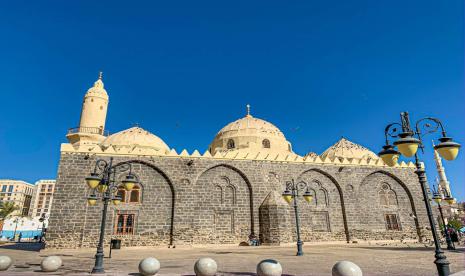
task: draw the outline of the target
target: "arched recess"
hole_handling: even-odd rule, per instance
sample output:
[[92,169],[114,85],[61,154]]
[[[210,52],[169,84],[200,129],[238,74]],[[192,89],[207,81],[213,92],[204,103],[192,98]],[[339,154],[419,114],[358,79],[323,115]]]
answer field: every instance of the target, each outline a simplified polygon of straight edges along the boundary
[[[347,243],[351,242],[350,241],[350,234],[348,228],[346,213],[344,200],[343,193],[341,187],[337,181],[333,176],[326,172],[320,169],[316,168],[313,168],[305,170],[298,175],[297,180],[301,179],[303,175],[309,172],[315,172],[320,174],[324,176],[330,180],[332,184],[333,183],[337,190],[339,195],[339,200],[341,205],[341,209],[343,221],[343,225]],[[328,193],[327,196],[329,196]]]
[[418,220],[418,218],[414,202],[413,197],[411,192],[405,183],[399,178],[395,175],[389,172],[382,170],[378,170],[369,174],[362,179],[361,183],[365,183],[364,182],[367,178],[376,174],[381,174],[387,176],[391,178],[401,186],[405,192],[409,200],[411,209],[412,211],[416,229],[419,240],[421,237],[421,232]]
[[[175,202],[176,194],[173,183],[172,182],[165,172],[160,169],[156,166],[150,163],[140,160],[127,160],[129,161],[120,162],[116,164],[114,166],[127,163],[134,164],[138,164],[146,166],[152,169],[162,176],[167,183],[171,192],[171,205],[170,216],[169,245],[172,246],[174,241],[174,226],[175,206]],[[147,187],[142,183],[140,183],[142,190],[146,189]],[[143,190],[142,195],[144,195],[145,192]],[[133,172],[137,174],[137,171]]]
[[[198,174],[194,182],[195,189],[207,189],[216,185],[221,181],[223,186],[223,192],[230,190],[233,194],[232,200],[225,200],[221,206],[210,206],[212,211],[226,214],[230,210],[233,216],[245,215],[238,211],[242,208],[247,208],[251,216],[246,219],[249,221],[248,226],[248,232],[241,241],[247,240],[248,235],[255,234],[253,193],[252,186],[246,175],[242,171],[235,167],[227,164],[217,164],[207,168]],[[202,205],[209,204],[202,200],[200,195],[198,203]],[[241,222],[234,217],[233,220],[237,222]],[[224,182],[225,176],[228,181]],[[215,216],[219,215],[215,212]]]

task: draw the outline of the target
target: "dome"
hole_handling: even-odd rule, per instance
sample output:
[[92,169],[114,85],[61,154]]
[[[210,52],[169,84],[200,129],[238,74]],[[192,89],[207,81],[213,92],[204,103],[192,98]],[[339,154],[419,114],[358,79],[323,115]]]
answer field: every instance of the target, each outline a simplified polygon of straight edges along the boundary
[[250,115],[250,106],[247,106],[247,116],[230,123],[219,131],[210,145],[209,150],[212,154],[219,152],[233,151],[238,150],[250,152],[259,152],[280,153],[284,155],[293,154],[291,144],[286,139],[283,133],[274,125],[262,119],[256,118]]
[[378,159],[377,155],[368,149],[358,144],[352,142],[342,137],[340,140],[330,147],[319,156],[323,159],[327,158],[334,159],[335,157],[342,158],[349,158],[362,159],[367,158]]
[[111,135],[104,140],[100,145],[105,149],[112,146],[117,150],[124,147],[129,148],[137,147],[143,149],[150,149],[165,154],[169,152],[169,148],[162,139],[151,133],[137,126],[116,133]]

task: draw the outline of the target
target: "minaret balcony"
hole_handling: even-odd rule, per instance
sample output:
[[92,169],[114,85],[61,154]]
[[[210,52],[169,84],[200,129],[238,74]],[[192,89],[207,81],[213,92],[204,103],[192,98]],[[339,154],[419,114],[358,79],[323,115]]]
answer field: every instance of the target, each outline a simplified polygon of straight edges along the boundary
[[94,134],[105,136],[109,136],[109,131],[107,131],[101,128],[95,127],[76,127],[74,128],[70,128],[68,131],[67,135],[75,134],[79,133]]

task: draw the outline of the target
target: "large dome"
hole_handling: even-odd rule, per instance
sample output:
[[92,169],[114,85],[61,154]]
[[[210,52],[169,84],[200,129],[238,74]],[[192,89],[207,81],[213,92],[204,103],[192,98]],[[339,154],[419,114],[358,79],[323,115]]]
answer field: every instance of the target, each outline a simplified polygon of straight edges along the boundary
[[137,147],[143,149],[150,149],[165,154],[169,152],[169,148],[162,139],[151,133],[137,126],[116,133],[106,138],[101,144],[102,148],[114,147],[116,151],[121,148],[132,148]]
[[291,144],[286,139],[283,133],[274,125],[264,120],[251,116],[248,105],[248,111],[246,116],[227,125],[219,131],[210,145],[209,150],[213,155],[217,152],[235,151],[237,150],[251,152],[260,152],[277,153],[285,155],[293,154]]

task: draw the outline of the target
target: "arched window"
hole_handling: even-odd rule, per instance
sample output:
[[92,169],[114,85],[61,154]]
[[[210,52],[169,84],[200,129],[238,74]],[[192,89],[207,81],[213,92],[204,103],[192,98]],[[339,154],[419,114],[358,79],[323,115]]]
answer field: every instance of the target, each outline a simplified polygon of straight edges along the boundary
[[215,193],[213,197],[214,200],[221,204],[223,203],[223,191],[221,186],[217,184],[216,186],[215,184]]
[[378,192],[379,194],[380,205],[383,206],[389,207],[390,206],[398,206],[397,197],[395,193],[388,184],[384,183],[381,187],[380,191]]
[[235,143],[233,139],[229,139],[227,143],[227,149],[234,149],[235,147]]
[[139,203],[141,200],[141,190],[140,186],[136,185],[131,191],[126,191],[126,189],[122,186],[118,187],[117,195],[121,197],[121,202],[124,203]]
[[118,190],[117,194],[120,198],[121,196],[121,202],[126,202],[126,191],[124,187],[122,186],[120,186],[119,188],[118,186]]
[[387,193],[388,203],[389,201],[389,206],[396,206],[398,205],[397,198],[397,197],[394,191],[392,190],[391,190]]
[[326,190],[322,188],[322,189],[319,190],[319,194],[321,195],[320,205],[324,207],[327,207],[328,205],[328,198]]
[[262,142],[263,148],[270,148],[270,141],[268,139],[264,139]]
[[229,184],[225,189],[225,194],[224,203],[228,204],[229,205],[234,205],[236,202],[236,195],[235,188],[233,185]]
[[134,187],[130,192],[129,202],[132,203],[139,203],[140,201],[140,187],[138,186],[134,186]]

